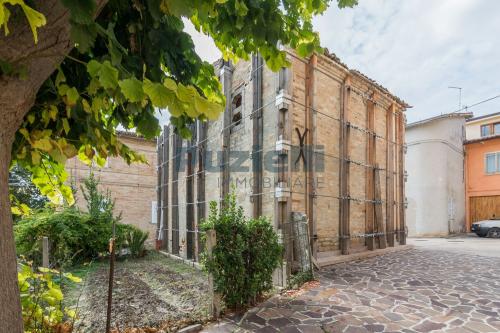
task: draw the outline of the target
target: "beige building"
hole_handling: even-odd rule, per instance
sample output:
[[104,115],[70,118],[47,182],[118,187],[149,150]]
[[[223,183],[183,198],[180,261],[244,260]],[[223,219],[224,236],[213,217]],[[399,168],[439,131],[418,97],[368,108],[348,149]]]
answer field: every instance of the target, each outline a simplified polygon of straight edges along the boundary
[[[156,224],[156,185],[157,179],[156,170],[157,160],[156,143],[152,140],[146,140],[132,133],[119,132],[119,140],[133,150],[145,156],[149,164],[135,163],[128,165],[121,157],[109,157],[104,167],[93,167],[94,174],[99,179],[103,190],[108,189],[115,202],[115,215],[122,214],[122,223],[130,224],[148,232],[150,241],[155,240]],[[66,169],[69,174],[69,180],[76,185],[77,191],[75,199],[79,208],[86,209],[86,203],[82,195],[80,187],[84,178],[88,177],[91,169],[76,158],[67,161]]]
[[267,216],[282,235],[287,249],[287,259],[293,260],[292,232],[289,227],[292,212],[304,213],[308,216],[309,237],[313,254],[320,265],[326,265],[343,255],[405,244],[406,232],[404,206],[404,127],[407,104],[364,75],[345,66],[332,54],[316,55],[304,60],[289,50],[286,55],[292,66],[275,73],[265,67],[260,57],[254,55],[251,61],[240,61],[235,65],[221,60],[215,64],[227,102],[225,111],[218,120],[193,124],[193,139],[184,141],[167,126],[159,143],[161,166],[159,173],[159,200],[162,204],[158,216],[159,238],[167,251],[185,258],[197,260],[200,249],[198,225],[207,214],[209,202],[223,198],[233,185],[239,203],[244,209],[247,216]]
[[406,142],[407,146],[406,165],[408,176],[406,191],[408,206],[406,212],[406,219],[409,237],[429,237],[444,236],[465,231],[465,187],[464,154],[465,129],[466,119],[472,117],[472,113],[450,113],[411,123],[406,126]]

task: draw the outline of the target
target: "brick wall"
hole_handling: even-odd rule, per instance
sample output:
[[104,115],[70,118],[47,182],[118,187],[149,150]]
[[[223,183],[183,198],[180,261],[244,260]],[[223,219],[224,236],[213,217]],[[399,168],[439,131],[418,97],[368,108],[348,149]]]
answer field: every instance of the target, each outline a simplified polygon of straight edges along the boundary
[[[404,199],[404,193],[399,183],[401,151],[401,142],[394,144],[398,137],[397,128],[404,119],[401,112],[406,106],[403,102],[391,95],[383,88],[361,74],[350,70],[338,61],[319,54],[312,65],[309,59],[302,59],[290,51],[287,56],[292,65],[288,69],[287,93],[291,99],[284,124],[276,103],[280,83],[279,74],[264,68],[262,78],[263,154],[264,158],[263,185],[262,193],[255,193],[262,197],[262,215],[269,217],[278,230],[286,222],[290,211],[307,212],[310,208],[313,214],[310,219],[312,236],[317,237],[313,247],[320,253],[339,253],[340,223],[339,209],[340,205],[340,155],[341,111],[345,102],[347,106],[345,122],[350,124],[348,153],[350,178],[348,184],[350,197],[359,199],[350,201],[349,235],[364,235],[368,229],[367,203],[368,167],[373,169],[368,160],[368,100],[372,100],[374,104],[375,161],[380,167],[380,185],[381,199],[385,202],[387,193],[393,194],[395,203],[386,205],[393,211],[395,230],[399,223],[401,204]],[[241,155],[252,151],[254,125],[252,118],[254,111],[252,61],[241,61],[231,66],[217,69],[222,78],[230,69],[230,80],[225,83],[226,100],[229,104],[237,93],[242,95],[242,123],[231,130],[228,149]],[[216,154],[222,150],[224,122],[222,114],[219,119],[208,123],[207,138],[207,151],[211,153],[209,161],[212,168],[206,172],[205,195],[207,213],[209,200],[219,200],[221,193],[221,175],[219,171],[220,155]],[[266,156],[271,160],[275,159],[274,152],[279,133],[284,133],[283,139],[290,140],[292,148],[286,173],[292,194],[287,205],[279,204],[274,195],[275,182],[278,176],[277,171],[270,169]],[[242,206],[247,216],[253,215],[252,191],[252,159],[243,157],[245,162],[239,166],[248,168],[243,171],[230,170],[230,179],[236,186],[235,190],[238,202]],[[315,145],[315,151],[308,162],[320,167],[310,175],[305,172],[302,160],[296,161],[300,143],[296,130],[303,136],[307,128],[306,141]],[[388,149],[391,144],[394,152],[390,165],[396,172],[391,190],[386,191]],[[366,240],[362,238],[351,238],[350,251],[354,252],[366,250]],[[180,174],[178,193],[180,208],[186,191],[185,183]],[[387,116],[395,112],[391,137],[387,138]],[[349,101],[342,101],[346,81],[350,87]],[[185,211],[181,209],[179,213],[179,225],[186,225]],[[388,221],[384,202],[382,209],[384,229]],[[308,180],[313,186],[307,186]]]
[[[93,167],[94,174],[100,181],[101,189],[104,191],[109,190],[113,199],[115,199],[115,215],[122,214],[122,223],[131,224],[145,231],[149,232],[149,241],[153,241],[156,236],[156,220],[152,221],[153,217],[152,203],[156,201],[156,185],[157,181],[156,170],[157,158],[155,142],[134,137],[130,135],[119,135],[120,141],[135,151],[145,156],[150,164],[142,164],[136,163],[129,165],[122,159],[118,157],[108,157],[107,164],[104,168]],[[90,172],[90,167],[84,164],[76,158],[67,161],[66,165],[66,169],[69,174],[69,180],[76,185],[77,191],[75,198],[77,206],[86,211],[86,203],[82,195],[80,187],[84,178],[88,177]]]

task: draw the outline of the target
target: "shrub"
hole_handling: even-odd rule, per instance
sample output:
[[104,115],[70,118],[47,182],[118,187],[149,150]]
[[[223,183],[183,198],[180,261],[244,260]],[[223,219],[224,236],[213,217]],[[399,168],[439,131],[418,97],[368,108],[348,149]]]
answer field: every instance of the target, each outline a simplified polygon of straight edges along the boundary
[[146,251],[144,244],[148,237],[148,233],[138,229],[134,228],[126,233],[126,239],[127,243],[130,253],[133,257],[143,257]]
[[17,251],[39,266],[42,257],[41,240],[44,236],[49,238],[51,244],[50,259],[52,264],[57,267],[91,260],[108,251],[109,240],[113,233],[112,226],[115,221],[116,252],[119,256],[122,249],[130,245],[134,249],[130,249],[133,255],[139,256],[144,253],[144,242],[147,237],[142,231],[131,225],[120,224],[121,216],[113,216],[114,204],[109,191],[102,193],[98,188],[99,182],[91,172],[81,188],[86,201],[88,213],[84,213],[73,207],[67,207],[60,211],[49,209],[42,210],[24,218],[14,226]]
[[45,210],[24,218],[14,226],[17,251],[36,264],[40,264],[42,253],[41,244],[41,240],[44,236],[49,238],[51,245],[51,249],[50,254],[52,263],[59,266],[76,261],[94,258],[101,252],[106,251],[108,241],[111,229],[106,225],[101,223],[93,223],[90,215],[82,213],[75,209],[71,208],[67,208],[60,212],[55,212],[52,210]]
[[216,202],[211,202],[209,217],[201,226],[202,230],[214,229],[216,233],[216,244],[212,251],[212,256],[208,257],[205,252],[202,257],[202,261],[206,270],[213,275],[215,290],[221,294],[226,305],[230,308],[242,307],[249,304],[264,292],[272,288],[272,273],[281,264],[282,248],[278,242],[278,238],[269,221],[263,217],[247,220],[244,215],[242,207],[237,206],[234,194],[230,194],[224,201],[222,208],[218,210]]
[[248,250],[247,269],[247,274],[248,284],[254,295],[251,296],[259,295],[273,287],[272,280],[273,271],[281,264],[283,249],[279,242],[278,237],[268,219],[264,217],[260,217],[256,219],[250,219],[247,225],[247,246]]
[[81,187],[82,194],[86,202],[87,210],[88,214],[93,218],[97,220],[100,219],[111,223],[114,219],[117,223],[121,218],[121,216],[115,217],[114,212],[115,201],[111,197],[111,192],[108,190],[105,192],[100,191],[98,187],[99,185],[99,180],[95,177],[93,172],[91,171],[88,178],[85,178]]
[[[24,218],[14,226],[17,252],[39,266],[42,257],[41,240],[44,236],[48,237],[51,245],[50,256],[51,264],[57,267],[91,260],[108,251],[109,240],[112,236],[112,223],[103,219],[93,219],[89,214],[81,212],[74,208],[67,208],[62,211],[44,210]],[[121,249],[127,247],[127,239],[130,233],[143,232],[133,226],[117,223],[116,228],[116,241],[117,255]]]
[[25,332],[43,333],[44,332],[71,332],[73,322],[76,317],[76,309],[64,307],[62,300],[64,296],[61,290],[60,283],[65,280],[69,280],[76,283],[80,283],[81,279],[69,273],[61,273],[57,271],[39,267],[38,271],[34,270],[31,265],[22,262],[19,266],[18,279],[22,308],[22,312]]

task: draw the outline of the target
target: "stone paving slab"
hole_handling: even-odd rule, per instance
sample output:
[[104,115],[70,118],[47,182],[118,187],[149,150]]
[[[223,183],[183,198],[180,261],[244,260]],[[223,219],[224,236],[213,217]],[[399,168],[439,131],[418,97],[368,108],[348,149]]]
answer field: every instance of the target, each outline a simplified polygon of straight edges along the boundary
[[393,253],[348,264],[343,264],[324,269],[318,275],[319,285],[295,297],[276,296],[250,310],[244,315],[225,319],[206,328],[203,332],[285,332],[308,333],[341,332],[345,333],[390,332],[422,333],[426,332],[475,333],[500,332],[500,258],[466,255],[452,252],[413,249],[403,252]]

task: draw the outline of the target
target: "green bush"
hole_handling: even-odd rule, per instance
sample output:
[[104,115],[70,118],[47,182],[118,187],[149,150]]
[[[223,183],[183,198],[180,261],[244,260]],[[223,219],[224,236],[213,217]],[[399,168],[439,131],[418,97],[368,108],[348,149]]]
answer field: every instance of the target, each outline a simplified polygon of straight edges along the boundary
[[216,244],[209,258],[205,252],[202,257],[202,261],[206,270],[213,275],[215,290],[221,294],[226,305],[230,308],[244,307],[252,302],[264,292],[272,289],[272,275],[274,270],[279,267],[282,257],[282,248],[278,241],[278,238],[269,221],[263,217],[247,220],[243,213],[243,209],[237,206],[234,193],[224,200],[223,208],[218,209],[216,202],[211,202],[209,217],[201,226],[204,231],[212,229],[216,230]]
[[134,257],[140,257],[144,256],[146,251],[145,246],[145,242],[147,239],[149,234],[141,230],[135,228],[126,233],[126,240],[130,253]]
[[42,257],[41,241],[44,236],[48,237],[51,245],[50,256],[51,264],[57,267],[92,260],[108,252],[109,241],[113,234],[113,222],[115,222],[116,254],[120,255],[123,248],[130,247],[130,251],[133,256],[141,256],[144,252],[144,243],[148,235],[132,225],[127,225],[119,223],[121,216],[113,216],[114,202],[109,191],[103,193],[98,190],[99,182],[92,173],[85,181],[81,189],[87,204],[88,213],[84,213],[73,207],[67,207],[59,211],[48,209],[42,210],[24,218],[16,224],[14,228],[17,250],[19,254],[39,265]]
[[56,212],[47,209],[24,218],[14,226],[17,250],[18,254],[23,255],[28,259],[39,265],[41,261],[42,252],[41,241],[44,236],[49,238],[51,245],[50,254],[52,263],[59,266],[76,261],[94,258],[101,252],[106,251],[111,230],[108,225],[101,223],[95,223],[88,214],[81,213],[77,209],[67,208],[60,212]]
[[[57,267],[88,261],[108,252],[109,240],[112,236],[112,223],[103,219],[93,219],[89,214],[81,212],[74,208],[67,208],[59,212],[51,210],[45,210],[24,218],[14,226],[17,252],[38,265],[40,264],[42,255],[41,241],[44,236],[48,237],[51,245],[50,254],[51,264]],[[117,254],[124,248],[128,246],[127,239],[131,233],[143,233],[134,226],[116,223],[116,242]]]

